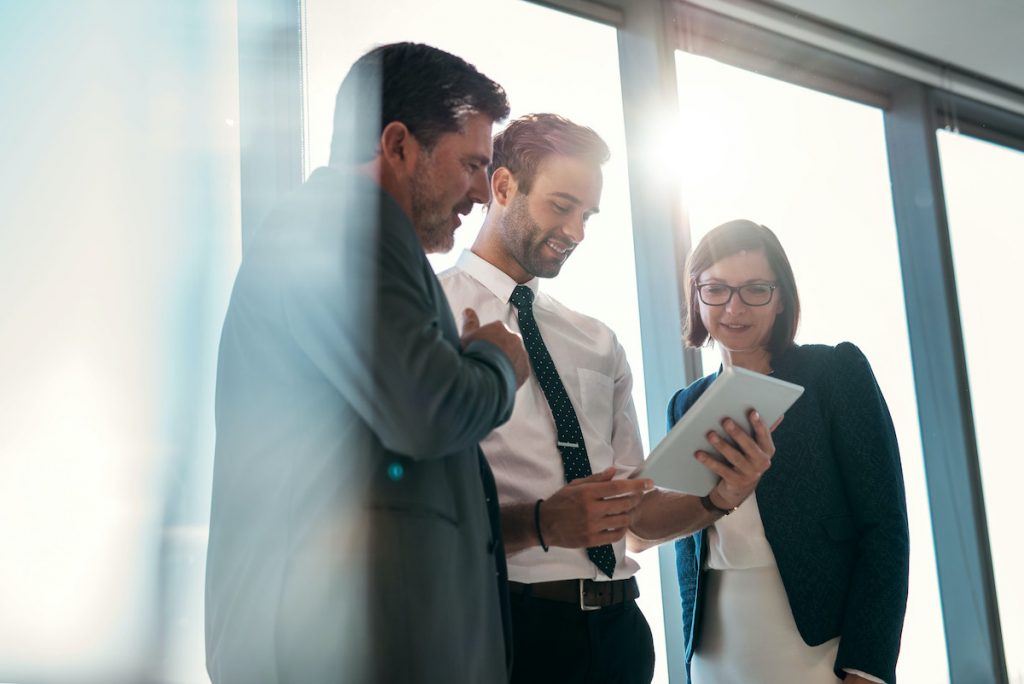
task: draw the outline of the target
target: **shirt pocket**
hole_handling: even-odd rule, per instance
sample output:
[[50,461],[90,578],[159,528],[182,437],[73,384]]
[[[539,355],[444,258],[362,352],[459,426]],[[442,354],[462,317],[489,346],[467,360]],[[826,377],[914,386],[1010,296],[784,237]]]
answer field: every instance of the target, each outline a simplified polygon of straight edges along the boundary
[[581,424],[585,423],[589,428],[585,433],[585,437],[595,436],[600,439],[600,444],[591,444],[592,440],[588,440],[587,445],[593,471],[596,472],[612,464],[614,455],[611,446],[613,426],[613,408],[614,382],[612,378],[600,372],[584,368],[578,368],[578,375],[580,388]]

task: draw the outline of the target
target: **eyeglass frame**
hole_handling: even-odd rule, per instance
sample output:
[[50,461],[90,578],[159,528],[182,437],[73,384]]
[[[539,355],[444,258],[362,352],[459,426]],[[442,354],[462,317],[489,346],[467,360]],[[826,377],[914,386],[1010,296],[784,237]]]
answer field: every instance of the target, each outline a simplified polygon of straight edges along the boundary
[[[774,293],[778,287],[777,283],[766,282],[758,283],[746,283],[740,286],[731,286],[724,283],[716,282],[695,283],[699,301],[705,305],[715,307],[728,305],[731,301],[733,297],[738,295],[741,302],[745,305],[751,307],[759,307],[766,306],[771,303],[774,297]],[[751,285],[766,286],[769,288],[770,292],[768,300],[760,304],[752,304],[745,299],[742,294],[742,289]],[[703,288],[712,285],[729,289],[730,291],[729,297],[723,302],[715,304],[705,301],[703,293]]]

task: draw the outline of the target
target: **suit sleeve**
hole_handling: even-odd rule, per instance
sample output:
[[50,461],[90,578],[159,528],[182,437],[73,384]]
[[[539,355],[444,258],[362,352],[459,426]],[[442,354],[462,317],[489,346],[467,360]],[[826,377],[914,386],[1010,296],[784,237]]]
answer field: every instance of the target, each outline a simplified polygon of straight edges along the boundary
[[[400,232],[405,226],[384,220],[379,234],[363,226],[363,234],[348,233],[342,241],[334,240],[330,231],[315,249],[307,249],[303,257],[286,261],[293,267],[282,274],[282,297],[290,332],[315,367],[338,392],[342,393],[387,449],[414,459],[437,458],[475,445],[511,415],[516,386],[512,363],[495,345],[476,341],[464,350],[444,337],[441,317],[451,316],[442,292],[435,302],[427,285],[419,245]],[[322,249],[323,243],[336,245],[334,250]]]
[[685,388],[677,391],[673,396],[668,403],[666,414],[666,422],[667,430],[671,430],[682,416],[683,411],[680,405],[685,392]]
[[838,677],[844,668],[864,671],[891,683],[895,681],[895,669],[907,600],[909,565],[909,537],[905,496],[900,457],[893,424],[886,404],[867,360],[858,348],[848,342],[836,346],[831,419],[833,446],[859,534],[856,560],[846,600],[840,645],[835,668]]

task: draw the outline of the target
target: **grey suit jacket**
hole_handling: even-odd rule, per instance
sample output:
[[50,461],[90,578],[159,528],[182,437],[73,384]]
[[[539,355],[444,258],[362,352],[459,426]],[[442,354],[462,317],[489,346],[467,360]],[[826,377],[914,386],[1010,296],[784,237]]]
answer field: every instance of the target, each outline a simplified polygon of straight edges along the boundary
[[516,391],[510,361],[495,346],[479,341],[462,350],[450,310],[410,223],[394,201],[369,180],[324,167],[274,210],[245,252],[224,325],[219,356],[216,406],[217,434],[206,587],[207,666],[214,682],[496,682],[508,679],[502,614],[504,565],[492,479],[477,442],[509,417]]

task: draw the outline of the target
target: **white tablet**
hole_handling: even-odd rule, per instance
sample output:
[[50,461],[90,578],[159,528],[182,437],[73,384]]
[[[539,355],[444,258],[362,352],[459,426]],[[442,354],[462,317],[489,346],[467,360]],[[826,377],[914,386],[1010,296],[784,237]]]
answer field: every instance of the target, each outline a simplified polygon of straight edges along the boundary
[[804,387],[741,368],[729,366],[724,368],[720,375],[692,406],[650,454],[643,465],[632,477],[651,478],[657,486],[699,496],[707,494],[720,478],[694,458],[694,453],[700,449],[725,462],[723,458],[711,445],[705,436],[713,430],[732,443],[721,424],[726,417],[731,418],[748,433],[752,433],[752,427],[747,417],[751,409],[757,409],[765,425],[770,426],[801,396]]

